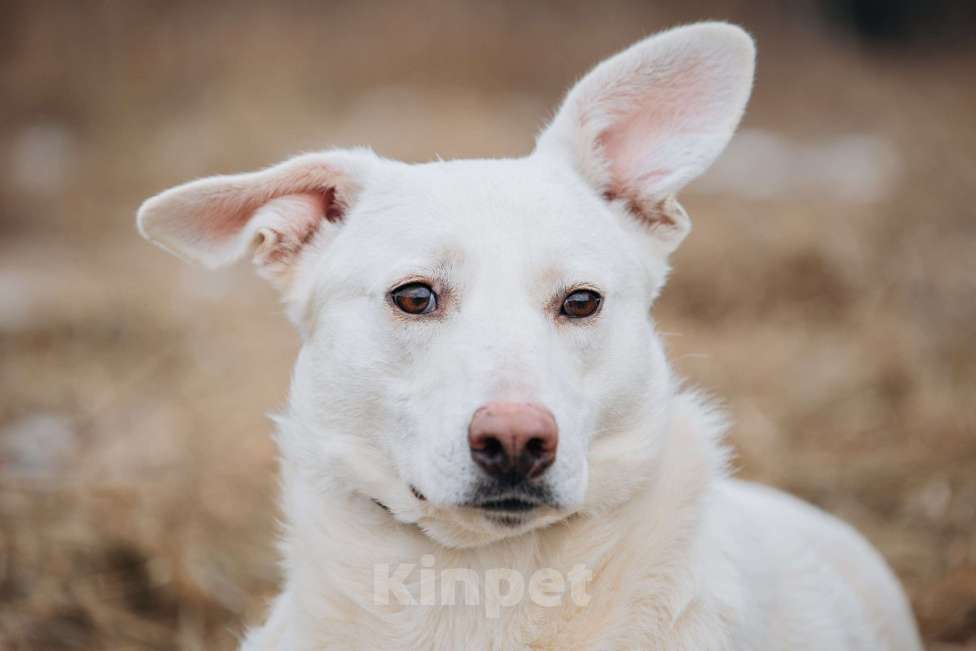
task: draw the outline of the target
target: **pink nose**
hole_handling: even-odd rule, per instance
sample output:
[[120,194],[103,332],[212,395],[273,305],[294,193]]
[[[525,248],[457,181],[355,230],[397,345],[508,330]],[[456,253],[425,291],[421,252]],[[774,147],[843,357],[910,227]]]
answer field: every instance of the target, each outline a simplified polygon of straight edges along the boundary
[[517,482],[538,477],[554,462],[558,443],[558,429],[554,418],[550,411],[537,404],[505,402],[490,402],[476,410],[469,426],[468,440],[472,458],[487,474],[495,478]]

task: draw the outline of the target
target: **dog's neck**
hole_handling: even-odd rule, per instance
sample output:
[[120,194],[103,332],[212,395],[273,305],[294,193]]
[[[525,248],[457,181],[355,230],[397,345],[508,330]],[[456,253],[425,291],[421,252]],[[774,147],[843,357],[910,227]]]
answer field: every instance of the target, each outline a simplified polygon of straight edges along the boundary
[[[404,648],[461,648],[455,643],[474,631],[496,626],[498,639],[510,636],[515,649],[520,638],[567,640],[560,648],[581,646],[579,637],[627,614],[621,605],[636,604],[662,628],[670,627],[695,601],[695,593],[677,593],[675,586],[694,586],[698,582],[685,580],[695,567],[693,546],[707,493],[724,471],[724,453],[719,441],[721,426],[719,419],[700,416],[707,412],[693,395],[679,395],[650,478],[637,493],[598,514],[584,511],[561,522],[508,539],[473,548],[449,549],[430,539],[418,526],[402,523],[366,496],[346,494],[323,498],[309,487],[289,486],[289,481],[300,481],[301,473],[290,473],[284,460],[286,524],[284,546],[287,586],[267,627],[270,632],[278,618],[282,630],[316,631],[315,639],[328,648],[398,648],[392,640],[411,640]],[[485,593],[492,570],[516,571],[528,586],[539,571],[561,576],[565,592],[559,606],[544,606],[527,596],[485,615],[491,596]],[[445,584],[425,589],[423,583],[443,581],[445,570],[473,571],[481,582],[475,603],[466,600],[465,585],[456,585],[455,604],[445,607]],[[569,589],[583,589],[582,598],[574,598]],[[365,636],[376,644],[365,646]]]

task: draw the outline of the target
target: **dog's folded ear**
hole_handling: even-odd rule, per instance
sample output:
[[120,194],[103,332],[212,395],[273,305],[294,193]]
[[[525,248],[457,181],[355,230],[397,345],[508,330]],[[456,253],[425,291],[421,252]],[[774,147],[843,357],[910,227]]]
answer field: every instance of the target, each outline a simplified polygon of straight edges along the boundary
[[553,121],[539,137],[537,152],[571,157],[578,171],[606,198],[617,203],[651,227],[669,250],[678,245],[690,228],[689,220],[672,195],[701,173],[716,159],[728,142],[742,116],[751,91],[754,68],[755,49],[751,37],[739,27],[723,23],[700,23],[663,32],[648,38],[599,64],[571,89]]
[[230,264],[251,251],[257,271],[285,293],[290,289],[297,264],[309,249],[322,246],[340,228],[343,217],[356,198],[374,155],[366,150],[342,150],[303,155],[258,172],[205,178],[175,187],[147,200],[138,211],[137,222],[140,232],[149,240],[180,257],[214,268]]

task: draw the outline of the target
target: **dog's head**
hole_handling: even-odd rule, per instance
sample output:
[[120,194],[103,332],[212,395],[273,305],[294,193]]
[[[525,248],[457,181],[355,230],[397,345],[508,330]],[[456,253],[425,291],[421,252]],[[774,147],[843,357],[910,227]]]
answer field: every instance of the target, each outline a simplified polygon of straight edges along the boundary
[[691,223],[673,195],[718,157],[741,117],[751,88],[754,53],[751,38],[737,27],[704,23],[654,35],[600,64],[574,87],[530,156],[512,160],[467,160],[410,165],[382,159],[363,149],[308,154],[256,173],[208,178],[174,188],[147,201],[137,217],[142,234],[174,253],[216,268],[250,253],[260,273],[275,283],[304,338],[281,437],[287,470],[303,473],[317,490],[369,497],[449,546],[480,544],[550,523],[582,509],[595,511],[626,499],[646,477],[668,414],[670,375],[648,311],[666,277],[668,256],[687,234]]

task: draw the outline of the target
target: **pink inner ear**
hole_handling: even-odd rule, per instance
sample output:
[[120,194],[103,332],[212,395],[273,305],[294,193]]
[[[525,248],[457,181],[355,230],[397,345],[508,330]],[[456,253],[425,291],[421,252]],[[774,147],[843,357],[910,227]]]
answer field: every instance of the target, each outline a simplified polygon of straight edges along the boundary
[[276,239],[280,248],[296,249],[305,244],[313,237],[323,219],[329,220],[326,216],[325,199],[322,194],[288,195],[274,199],[256,212],[253,221],[253,226],[243,232],[265,229],[272,229],[277,235]]
[[662,127],[652,114],[638,112],[622,120],[602,133],[599,137],[598,142],[609,165],[611,182],[610,191],[618,195],[632,194],[638,187],[654,186],[672,171],[656,165],[654,154],[663,138]]
[[680,70],[657,70],[652,79],[637,80],[636,85],[643,87],[644,93],[631,97],[635,80],[629,79],[604,90],[605,101],[601,105],[611,107],[623,104],[609,119],[609,125],[599,134],[597,141],[610,172],[610,191],[614,194],[635,197],[671,192],[671,186],[685,180],[683,168],[694,163],[699,156],[694,145],[698,136],[709,131],[711,122],[720,118],[722,106],[716,103],[712,78],[715,73],[702,59],[682,60]]
[[323,193],[307,193],[279,196],[267,203],[254,205],[246,204],[226,206],[215,206],[214,211],[206,216],[208,237],[218,241],[234,238],[246,230],[247,224],[258,215],[272,208],[278,200],[300,197],[305,198],[305,206],[300,210],[287,210],[276,222],[274,229],[292,241],[307,241],[314,232],[321,218],[333,222],[339,221],[343,213],[341,208],[334,205],[334,189],[329,189]]
[[213,195],[203,198],[203,215],[196,215],[198,220],[201,216],[205,223],[206,238],[214,240],[223,240],[240,232],[259,209],[275,199],[283,196],[300,194],[318,196],[321,207],[320,216],[333,223],[341,220],[346,208],[344,201],[337,193],[338,183],[342,181],[342,175],[335,170],[320,164],[293,169],[273,169],[251,175],[249,179],[225,184],[216,188]]
[[342,219],[359,186],[343,167],[351,162],[336,154],[308,154],[255,173],[210,177],[172,188],[146,201],[139,210],[138,221],[141,233],[161,246],[184,257],[215,267],[231,263],[246,253],[259,232],[270,230],[277,235],[265,239],[271,242],[297,247],[308,241],[324,221],[336,222]]

